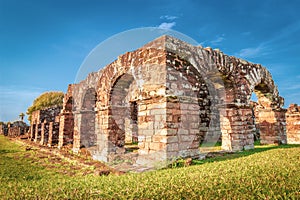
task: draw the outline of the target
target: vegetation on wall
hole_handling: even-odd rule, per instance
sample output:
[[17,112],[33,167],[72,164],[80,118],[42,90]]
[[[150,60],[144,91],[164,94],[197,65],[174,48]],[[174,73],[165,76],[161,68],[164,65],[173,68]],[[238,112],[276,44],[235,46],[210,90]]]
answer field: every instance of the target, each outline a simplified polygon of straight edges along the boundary
[[55,106],[62,106],[63,102],[64,92],[52,91],[50,92],[46,92],[42,94],[34,100],[33,104],[27,109],[27,113],[25,113],[29,116],[27,120],[31,121],[31,116],[34,111],[39,110],[40,110]]

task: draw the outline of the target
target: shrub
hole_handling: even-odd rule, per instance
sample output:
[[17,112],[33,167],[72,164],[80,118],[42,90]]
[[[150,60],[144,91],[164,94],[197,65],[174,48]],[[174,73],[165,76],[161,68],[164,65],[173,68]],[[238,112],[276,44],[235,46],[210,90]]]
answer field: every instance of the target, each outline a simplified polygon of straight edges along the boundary
[[33,111],[40,110],[55,106],[62,106],[63,102],[64,92],[52,91],[50,92],[46,92],[42,94],[34,100],[33,104],[28,108],[26,113],[29,117],[28,118],[29,121],[31,121],[31,116]]

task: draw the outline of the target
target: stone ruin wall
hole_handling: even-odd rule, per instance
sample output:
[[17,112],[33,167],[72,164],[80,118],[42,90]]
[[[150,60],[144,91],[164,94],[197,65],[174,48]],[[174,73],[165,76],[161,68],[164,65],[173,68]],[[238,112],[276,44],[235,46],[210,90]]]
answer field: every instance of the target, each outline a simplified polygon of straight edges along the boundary
[[18,137],[24,135],[28,132],[29,128],[25,122],[21,121],[14,121],[16,122],[5,124],[0,124],[0,135],[3,135],[11,137]]
[[30,139],[42,145],[46,145],[51,146],[56,145],[58,144],[59,134],[59,115],[61,111],[62,107],[51,107],[49,108],[35,111],[32,113],[30,130]]
[[[95,159],[110,162],[116,159],[131,159],[136,163],[159,162],[181,157],[191,157],[199,155],[199,144],[206,142],[215,142],[221,137],[223,149],[232,151],[254,148],[254,133],[259,132],[261,143],[266,144],[283,144],[287,142],[299,143],[299,111],[295,108],[283,109],[283,98],[279,96],[278,90],[269,71],[261,65],[252,63],[224,54],[218,50],[193,46],[168,36],[164,36],[133,52],[128,52],[118,57],[118,59],[101,70],[90,74],[86,79],[77,84],[70,84],[64,98],[63,108],[57,108],[41,111],[37,111],[32,115],[31,134],[32,139],[42,144],[51,146],[58,143],[58,148],[70,144],[76,153],[83,147],[88,149]],[[138,152],[134,155],[126,153],[125,142],[138,142]],[[252,93],[256,94],[258,101],[255,106],[250,102]]]
[[286,124],[287,134],[287,140],[289,144],[300,144],[300,106],[299,106],[296,104],[291,104],[287,110],[286,114],[286,118],[287,126]]

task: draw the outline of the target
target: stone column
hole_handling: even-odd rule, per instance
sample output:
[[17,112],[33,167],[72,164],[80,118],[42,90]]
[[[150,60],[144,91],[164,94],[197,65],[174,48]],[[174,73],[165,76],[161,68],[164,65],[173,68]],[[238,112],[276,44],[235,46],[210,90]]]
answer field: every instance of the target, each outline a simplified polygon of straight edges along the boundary
[[76,112],[75,114],[74,112],[74,126],[73,143],[73,150],[76,154],[80,149],[80,139],[81,141],[80,135],[81,119],[81,114],[80,112]]
[[65,123],[64,125],[65,119],[64,121],[65,116],[62,114],[60,114],[60,119],[59,117],[60,121],[59,133],[59,137],[58,148],[61,148],[64,144],[64,129]]
[[52,146],[53,136],[53,122],[49,122],[49,127],[48,142],[48,146],[51,147]]
[[30,140],[33,140],[35,135],[34,130],[35,132],[35,129],[34,124],[31,124],[30,129]]
[[[139,146],[138,154],[139,154],[137,162],[138,164],[147,165],[154,165],[159,162],[167,160],[167,148],[168,138],[168,134],[167,115],[167,105],[166,98],[159,99],[152,99],[140,101],[138,102],[139,106],[138,113],[138,148]],[[169,147],[172,151],[178,150],[178,144]]]
[[41,139],[39,144],[42,145],[44,144],[45,134],[45,122],[41,123]]
[[113,145],[109,140],[109,120],[111,113],[108,108],[103,108],[96,112],[95,127],[95,131],[97,135],[97,146],[96,150],[92,153],[93,158],[100,161],[109,162],[109,154],[110,152],[114,152]]
[[233,151],[237,151],[249,149],[254,149],[254,138],[255,126],[253,122],[252,116],[252,112],[251,108],[240,108],[236,106],[231,106],[222,109],[225,109],[220,112],[220,123],[222,135],[222,149],[227,150]]
[[200,134],[203,133],[203,138],[205,133],[201,131],[207,132],[207,128],[206,123],[201,125],[200,116],[200,107],[198,104],[198,98],[194,97],[189,97],[167,97],[166,117],[167,131],[167,160],[172,160],[181,157],[193,157],[199,155]]
[[35,129],[35,135],[34,142],[37,142],[38,140],[39,124],[36,124]]

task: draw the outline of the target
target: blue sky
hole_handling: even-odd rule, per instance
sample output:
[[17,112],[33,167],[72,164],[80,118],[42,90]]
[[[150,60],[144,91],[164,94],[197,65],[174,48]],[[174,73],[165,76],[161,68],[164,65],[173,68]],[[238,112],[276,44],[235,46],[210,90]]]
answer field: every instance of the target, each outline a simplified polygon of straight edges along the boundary
[[19,1],[13,0],[0,0],[0,121],[11,121],[18,118],[19,113],[25,112],[35,98],[43,92],[55,90],[66,91],[68,84],[74,82],[78,71],[86,56],[100,43],[112,36],[121,32],[135,28],[148,27],[158,27],[176,30],[189,36],[203,46],[209,46],[220,49],[226,54],[240,57],[255,63],[260,63],[270,70],[282,96],[286,99],[285,107],[293,102],[300,103],[300,11],[300,1],[292,0],[288,1],[280,0],[253,0],[249,1],[233,0],[222,0],[202,1],[190,0],[174,1],[160,0],[144,1],[140,0],[120,1],[106,1],[36,0]]

